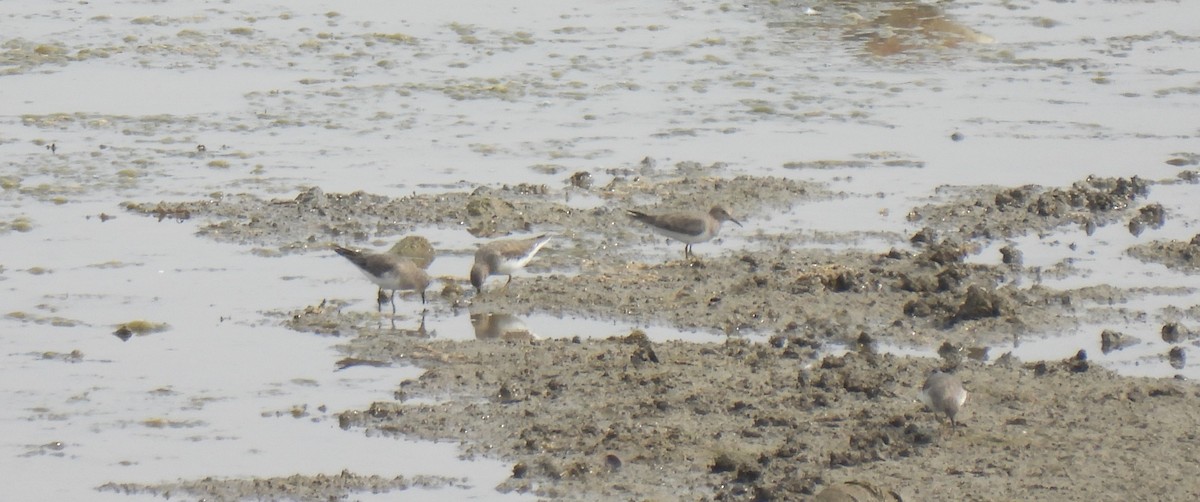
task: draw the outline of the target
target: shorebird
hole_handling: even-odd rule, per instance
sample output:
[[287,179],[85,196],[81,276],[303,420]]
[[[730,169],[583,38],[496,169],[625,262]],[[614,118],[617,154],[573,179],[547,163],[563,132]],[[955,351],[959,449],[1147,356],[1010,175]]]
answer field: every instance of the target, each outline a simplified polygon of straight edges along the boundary
[[[391,290],[390,300],[392,304],[393,314],[396,310],[395,301],[396,291],[405,290],[420,291],[422,303],[426,302],[425,292],[431,280],[428,274],[409,259],[388,253],[374,253],[355,250],[336,245],[334,249],[336,253],[346,258],[358,268],[370,280],[379,286],[379,298],[384,298],[383,290]],[[381,311],[382,299],[377,305]]]
[[475,254],[475,260],[470,273],[471,284],[481,293],[484,281],[491,275],[509,275],[505,287],[511,282],[513,273],[525,267],[541,248],[549,242],[551,236],[544,234],[532,238],[522,239],[497,240],[481,245]]
[[723,221],[730,221],[742,227],[742,224],[731,216],[729,212],[722,206],[714,206],[707,212],[679,212],[654,215],[632,210],[627,210],[630,217],[647,225],[654,231],[669,238],[680,241],[685,243],[685,259],[691,256],[691,246],[696,243],[706,242],[717,236]]
[[919,400],[936,413],[944,413],[950,420],[953,428],[957,428],[956,414],[966,401],[969,393],[964,389],[960,380],[954,375],[935,370],[925,381],[919,395]]

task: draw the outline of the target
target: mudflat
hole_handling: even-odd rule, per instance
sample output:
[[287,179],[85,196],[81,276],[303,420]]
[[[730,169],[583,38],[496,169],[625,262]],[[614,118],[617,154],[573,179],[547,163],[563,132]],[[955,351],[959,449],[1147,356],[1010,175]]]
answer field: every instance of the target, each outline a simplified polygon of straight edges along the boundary
[[[513,476],[496,489],[577,500],[802,500],[845,481],[870,486],[881,500],[1122,500],[1134,496],[1185,501],[1200,493],[1197,386],[1185,380],[1122,377],[1089,361],[1085,351],[1061,361],[1022,362],[996,348],[1027,333],[1120,313],[1113,305],[1134,292],[1112,286],[1057,290],[1033,284],[1016,248],[1006,247],[998,265],[970,263],[965,259],[993,240],[1076,225],[1083,240],[1097,226],[1146,221],[1146,196],[1159,180],[1087,179],[1068,187],[977,188],[945,203],[912,209],[910,221],[929,223],[902,245],[884,252],[806,249],[786,233],[756,236],[763,243],[751,250],[724,249],[720,240],[698,246],[696,259],[634,260],[636,246],[610,244],[639,238],[641,230],[607,207],[582,212],[563,205],[560,197],[522,188],[397,199],[311,190],[292,200],[261,200],[247,195],[166,206],[129,204],[131,211],[210,217],[200,233],[288,253],[318,249],[325,232],[344,233],[383,222],[466,223],[483,235],[504,234],[484,222],[559,231],[561,236],[529,268],[549,273],[521,276],[507,288],[475,295],[460,277],[442,277],[429,312],[402,317],[389,326],[373,312],[325,305],[278,313],[284,323],[305,334],[345,337],[343,366],[412,364],[428,370],[365,409],[334,411],[329,416],[351,432],[460,442],[466,455],[510,460]],[[423,331],[422,317],[463,310],[480,315],[560,313],[726,331],[728,341],[718,344],[652,340],[639,330],[602,340],[577,336],[567,323],[560,333],[505,332],[467,341],[441,340]],[[234,493],[239,497],[335,496],[408,487],[412,481],[362,478],[344,472],[340,482],[304,475],[271,482],[207,479],[154,486],[112,485],[107,489],[205,495]],[[696,200],[721,200],[751,215],[807,198],[830,197],[819,187],[779,178],[704,178],[632,187],[625,194],[648,190]],[[921,384],[934,368],[956,373],[970,394],[956,428],[915,401]],[[1157,261],[1186,260],[1182,242],[1139,250]],[[898,344],[938,347],[939,358],[889,355],[885,348]]]

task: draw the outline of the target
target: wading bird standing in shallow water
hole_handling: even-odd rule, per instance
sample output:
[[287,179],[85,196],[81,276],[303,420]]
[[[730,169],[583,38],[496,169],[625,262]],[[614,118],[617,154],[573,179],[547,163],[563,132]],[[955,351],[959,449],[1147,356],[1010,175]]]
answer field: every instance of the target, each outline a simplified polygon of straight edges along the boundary
[[720,206],[714,206],[707,212],[678,212],[655,215],[633,210],[626,210],[631,218],[647,225],[654,231],[669,238],[680,241],[685,243],[685,259],[692,256],[691,248],[693,244],[709,241],[717,235],[720,230],[722,222],[730,221],[742,227],[740,222],[733,218],[725,208]]
[[[383,291],[388,289],[391,293],[390,300],[392,304],[393,315],[396,311],[395,300],[396,291],[415,291],[420,292],[423,305],[426,300],[425,292],[431,280],[427,273],[407,258],[388,253],[374,253],[355,250],[336,245],[333,250],[353,263],[370,280],[380,287],[379,298],[385,298]],[[381,312],[382,299],[376,304]]]
[[475,287],[478,293],[482,293],[482,287],[487,277],[491,275],[509,275],[505,287],[511,282],[513,273],[525,267],[543,246],[551,240],[551,236],[544,234],[532,238],[522,239],[497,240],[481,245],[475,254],[475,260],[470,273],[471,284]]

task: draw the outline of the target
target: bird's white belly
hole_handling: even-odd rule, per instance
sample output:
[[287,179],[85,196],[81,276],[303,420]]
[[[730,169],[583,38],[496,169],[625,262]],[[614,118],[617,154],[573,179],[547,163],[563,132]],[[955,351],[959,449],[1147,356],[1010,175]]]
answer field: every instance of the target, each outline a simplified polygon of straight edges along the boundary
[[404,287],[399,283],[401,282],[399,276],[394,272],[389,272],[381,276],[374,275],[364,270],[363,273],[367,278],[380,287],[386,290],[402,289]]
[[682,233],[651,226],[651,229],[659,234],[678,241],[688,244],[692,244],[704,242],[710,239],[712,236],[706,233],[694,234],[690,234]]
[[500,275],[509,275],[521,269],[531,261],[533,256],[531,255],[526,255],[525,257],[515,260],[501,260],[493,274]]

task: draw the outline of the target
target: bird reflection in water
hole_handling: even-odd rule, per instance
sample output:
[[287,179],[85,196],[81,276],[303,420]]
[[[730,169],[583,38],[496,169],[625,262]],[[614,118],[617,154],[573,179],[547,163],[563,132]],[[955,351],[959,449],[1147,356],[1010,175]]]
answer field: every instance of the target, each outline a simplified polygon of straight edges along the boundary
[[[420,314],[420,320],[418,325],[414,328],[397,327],[397,326],[395,317],[391,318],[391,323],[390,327],[393,334],[398,334],[404,336],[427,338],[432,335],[426,330],[426,311],[423,310]],[[382,324],[382,317],[380,320],[380,324]],[[383,329],[381,325],[379,329]]]
[[[364,358],[350,356],[335,362],[336,370],[341,370],[353,367],[365,366],[366,367],[391,367],[392,361],[388,360]],[[431,336],[426,329],[426,324],[425,313],[422,311],[419,324],[414,328],[403,328],[397,327],[395,318],[391,318],[391,330],[387,332],[390,335],[397,335],[401,336],[427,338]],[[382,332],[382,319],[380,319],[380,326],[379,328]]]
[[500,339],[512,341],[537,339],[536,335],[515,315],[504,313],[472,313],[470,317],[476,338],[482,340]]

